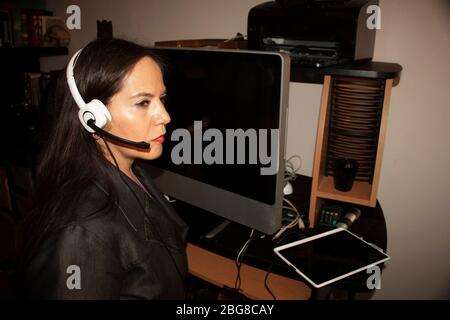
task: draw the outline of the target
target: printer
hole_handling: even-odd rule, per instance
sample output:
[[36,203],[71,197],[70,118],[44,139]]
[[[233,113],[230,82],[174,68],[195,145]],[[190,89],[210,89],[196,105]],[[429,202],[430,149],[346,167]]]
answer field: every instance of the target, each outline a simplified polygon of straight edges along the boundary
[[368,7],[372,5],[378,5],[378,0],[279,0],[260,4],[250,9],[248,16],[248,49],[253,50],[280,51],[289,53],[291,60],[291,64],[314,68],[318,68],[339,65],[348,65],[360,62],[369,62],[373,56],[376,29],[372,29],[367,26],[367,22],[372,14]]

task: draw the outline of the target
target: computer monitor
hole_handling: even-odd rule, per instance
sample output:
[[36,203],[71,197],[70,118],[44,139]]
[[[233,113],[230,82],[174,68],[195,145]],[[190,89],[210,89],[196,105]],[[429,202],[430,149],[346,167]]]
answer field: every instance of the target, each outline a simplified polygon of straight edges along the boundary
[[159,55],[165,63],[164,80],[168,96],[165,106],[171,117],[171,121],[168,125],[162,156],[146,165],[156,184],[162,192],[172,197],[267,234],[272,234],[281,227],[287,109],[290,71],[290,61],[287,55],[278,53],[232,50],[169,48],[150,48]]

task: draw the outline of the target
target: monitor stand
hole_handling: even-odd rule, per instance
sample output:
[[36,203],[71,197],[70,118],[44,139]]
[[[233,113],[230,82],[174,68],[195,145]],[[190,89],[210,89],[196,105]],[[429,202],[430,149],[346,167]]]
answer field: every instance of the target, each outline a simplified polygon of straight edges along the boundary
[[232,224],[232,222],[227,220],[224,221],[204,235],[204,238],[211,240],[218,236],[222,231],[230,225]]

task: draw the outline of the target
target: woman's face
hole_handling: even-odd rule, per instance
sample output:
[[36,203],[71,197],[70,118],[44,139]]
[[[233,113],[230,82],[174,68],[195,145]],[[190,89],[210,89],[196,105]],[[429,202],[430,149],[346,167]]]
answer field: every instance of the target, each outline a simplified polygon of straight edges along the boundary
[[106,128],[109,132],[123,138],[135,141],[143,141],[150,144],[150,150],[141,150],[123,146],[116,145],[114,149],[123,157],[130,159],[135,159],[137,158],[149,160],[155,159],[161,156],[166,124],[170,122],[170,117],[166,110],[162,101],[165,95],[165,87],[163,82],[162,73],[158,65],[151,58],[145,57],[138,61],[132,70],[124,80],[121,90],[111,98],[108,107],[112,117],[112,120]]

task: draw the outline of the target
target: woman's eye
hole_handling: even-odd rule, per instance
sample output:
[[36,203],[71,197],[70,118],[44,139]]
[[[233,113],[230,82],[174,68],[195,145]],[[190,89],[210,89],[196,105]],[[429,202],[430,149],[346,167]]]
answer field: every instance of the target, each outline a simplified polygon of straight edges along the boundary
[[146,107],[150,104],[150,100],[144,100],[140,102],[135,105],[142,107]]
[[164,104],[167,102],[168,98],[167,96],[164,96],[160,98],[160,101]]

